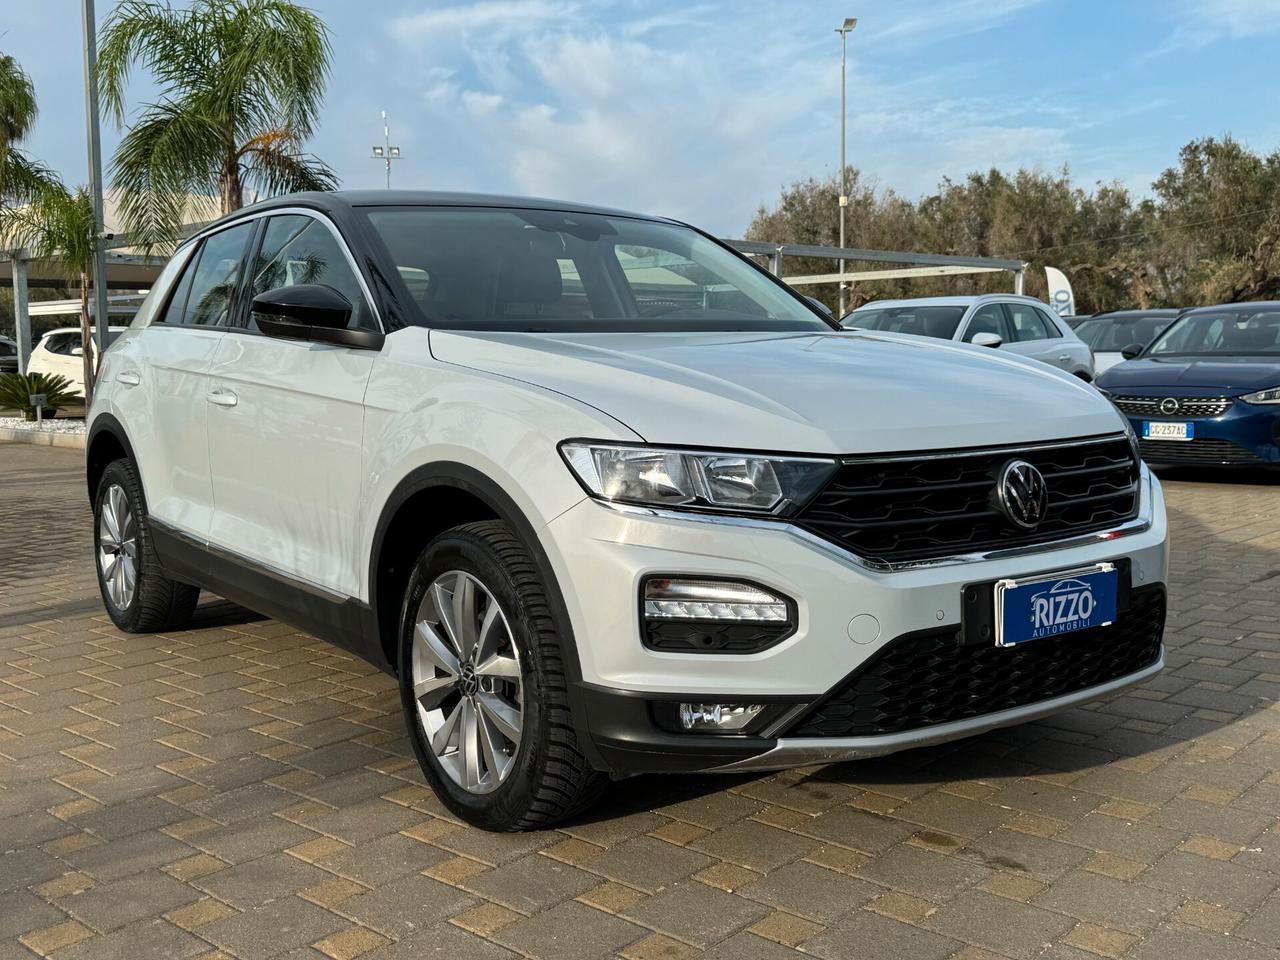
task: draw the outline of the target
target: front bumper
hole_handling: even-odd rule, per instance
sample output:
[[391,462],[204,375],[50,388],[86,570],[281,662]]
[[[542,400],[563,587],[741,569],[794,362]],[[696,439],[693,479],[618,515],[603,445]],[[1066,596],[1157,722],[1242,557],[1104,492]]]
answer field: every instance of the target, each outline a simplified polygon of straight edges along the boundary
[[[657,700],[768,703],[803,711],[903,634],[961,625],[962,597],[967,586],[1109,561],[1125,563],[1134,589],[1167,582],[1167,522],[1159,480],[1142,469],[1140,519],[1112,539],[1093,537],[1069,544],[897,570],[876,570],[828,543],[781,523],[735,524],[648,511],[618,510],[585,500],[544,527],[546,551],[562,590],[576,641],[580,669],[575,705],[580,731],[596,766],[616,772],[763,768],[879,754],[965,736],[1043,715],[1143,680],[1159,669],[1159,662],[1105,684],[1025,706],[879,737],[805,740],[778,739],[786,723],[771,724],[757,737],[666,733],[654,722],[650,705]],[[755,654],[670,653],[648,649],[641,643],[638,592],[645,576],[664,574],[745,579],[795,599],[798,629],[781,643]]]

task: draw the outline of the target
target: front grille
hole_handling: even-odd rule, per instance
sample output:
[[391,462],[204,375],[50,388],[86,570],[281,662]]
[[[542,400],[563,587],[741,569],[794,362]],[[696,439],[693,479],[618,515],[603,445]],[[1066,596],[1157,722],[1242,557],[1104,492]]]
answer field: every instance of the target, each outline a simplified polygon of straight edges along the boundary
[[1190,464],[1229,463],[1257,463],[1260,459],[1255,453],[1231,441],[1213,438],[1198,438],[1188,441],[1161,441],[1141,440],[1140,445],[1143,460],[1154,463],[1181,463]]
[[[1233,405],[1231,398],[1177,398],[1155,397],[1115,397],[1112,402],[1124,413],[1135,416],[1201,418],[1213,418],[1223,414]],[[1162,409],[1170,401],[1174,405],[1168,409]]]
[[953,627],[917,632],[894,639],[782,735],[788,738],[873,736],[917,729],[1029,705],[1097,686],[1127,676],[1155,663],[1159,656],[1165,615],[1165,591],[1159,586],[1133,590],[1129,609],[1119,614],[1114,624],[1036,640],[1006,649],[993,645],[961,646],[959,630]]
[[[1126,438],[1114,438],[1068,445],[970,450],[944,455],[846,461],[823,490],[797,515],[796,522],[803,528],[871,561],[898,562],[933,559],[977,550],[1035,544],[1106,529],[1135,516],[1138,508],[1137,482],[1139,468]],[[1016,526],[995,507],[994,494],[999,471],[1013,458],[1032,462],[1044,475],[1049,499],[1043,521],[1031,532]]]

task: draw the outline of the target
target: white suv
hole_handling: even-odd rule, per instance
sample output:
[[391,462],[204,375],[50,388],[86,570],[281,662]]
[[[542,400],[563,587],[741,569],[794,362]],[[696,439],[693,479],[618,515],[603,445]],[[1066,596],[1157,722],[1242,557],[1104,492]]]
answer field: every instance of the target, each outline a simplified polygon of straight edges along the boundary
[[781,282],[707,235],[674,221],[550,201],[383,191],[283,197],[244,210],[206,229],[176,252],[129,329],[107,353],[91,414],[87,466],[101,592],[112,620],[124,631],[173,631],[188,621],[202,587],[341,645],[399,676],[408,728],[426,776],[454,812],[495,830],[541,827],[584,807],[608,778],[644,771],[756,770],[877,755],[1024,721],[1135,684],[1161,669],[1168,535],[1160,485],[1140,462],[1124,420],[1098,393],[1064,372],[979,347],[839,329]]

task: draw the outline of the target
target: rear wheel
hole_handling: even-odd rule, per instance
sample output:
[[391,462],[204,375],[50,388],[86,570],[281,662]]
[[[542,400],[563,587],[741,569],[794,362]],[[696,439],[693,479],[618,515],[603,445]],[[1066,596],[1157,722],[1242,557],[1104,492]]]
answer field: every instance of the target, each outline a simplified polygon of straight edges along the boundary
[[104,471],[94,500],[94,555],[101,595],[109,616],[118,628],[127,632],[150,632],[181,629],[189,620],[199,598],[199,588],[171,580],[164,576],[155,552],[137,473],[131,461],[123,459],[112,462]]
[[407,724],[423,771],[447,806],[466,821],[491,830],[523,830],[547,826],[584,808],[596,798],[606,779],[591,769],[579,749],[570,714],[565,673],[559,640],[544,588],[527,550],[504,522],[488,521],[456,527],[433,540],[418,560],[410,580],[402,615],[399,672]]

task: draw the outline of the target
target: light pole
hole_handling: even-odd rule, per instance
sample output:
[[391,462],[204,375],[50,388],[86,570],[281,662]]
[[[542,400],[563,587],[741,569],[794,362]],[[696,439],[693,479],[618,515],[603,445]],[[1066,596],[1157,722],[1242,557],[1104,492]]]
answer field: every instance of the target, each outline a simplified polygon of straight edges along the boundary
[[389,132],[389,124],[387,114],[385,110],[380,113],[384,123],[384,145],[380,146],[375,145],[372,149],[372,158],[383,161],[385,165],[386,177],[386,188],[391,189],[391,176],[392,160],[401,158],[400,147],[390,145]]
[[[841,36],[841,46],[840,107],[841,111],[840,134],[839,203],[839,246],[843,252],[846,243],[845,232],[845,216],[848,203],[846,169],[846,55],[847,35],[854,30],[857,24],[857,18],[846,18],[841,26],[835,30]],[[846,310],[846,285],[844,279],[846,261],[842,257],[839,262],[839,317],[843,317]]]
[[82,0],[82,14],[84,41],[89,190],[94,218],[95,246],[93,256],[94,323],[96,345],[96,362],[100,364],[102,355],[107,345],[108,309],[106,269],[105,264],[103,198],[98,92],[97,87],[96,20],[93,0]]

